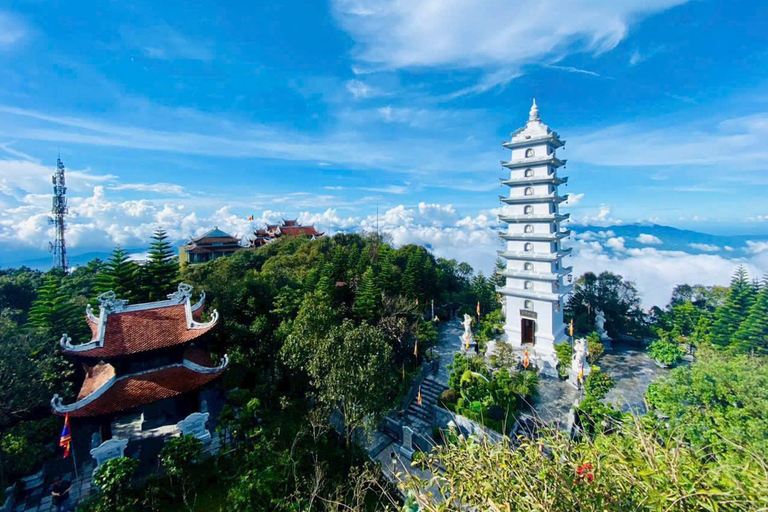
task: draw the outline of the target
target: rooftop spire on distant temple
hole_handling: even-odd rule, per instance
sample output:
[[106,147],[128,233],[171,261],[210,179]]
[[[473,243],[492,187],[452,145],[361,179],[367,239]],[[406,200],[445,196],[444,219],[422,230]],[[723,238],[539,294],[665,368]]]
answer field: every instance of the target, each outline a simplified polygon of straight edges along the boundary
[[533,100],[532,106],[529,113],[529,122],[532,121],[540,121],[540,117],[539,110],[537,106],[535,98]]

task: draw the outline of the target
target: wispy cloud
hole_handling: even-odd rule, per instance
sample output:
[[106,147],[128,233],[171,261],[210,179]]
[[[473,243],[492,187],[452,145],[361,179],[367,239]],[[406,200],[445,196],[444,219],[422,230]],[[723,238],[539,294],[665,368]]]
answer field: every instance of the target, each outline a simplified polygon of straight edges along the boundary
[[612,49],[627,35],[630,23],[643,16],[683,3],[687,0],[631,0],[620,2],[610,0],[561,2],[556,0],[544,0],[534,3],[521,3],[511,6],[507,0],[489,0],[480,4],[473,2],[438,2],[423,0],[404,2],[390,2],[386,0],[333,0],[334,11],[341,24],[357,42],[356,56],[359,60],[393,69],[431,67],[496,69],[500,67],[513,68],[536,61],[556,51],[562,54],[584,51],[598,53]]
[[[573,73],[582,74],[595,77],[603,77],[600,73],[584,69],[574,67],[570,66],[550,65],[543,65],[542,67],[549,69],[564,71]],[[613,79],[610,77],[605,77],[606,78]]]
[[132,191],[145,192],[168,195],[179,196],[189,196],[184,187],[178,184],[164,183],[129,183],[110,186],[110,190],[121,191]]
[[0,10],[0,50],[10,47],[22,39],[26,35],[27,31],[25,24],[21,21],[19,17],[9,12]]
[[120,31],[123,41],[128,46],[141,51],[148,58],[164,60],[184,60],[211,61],[215,56],[211,44],[202,40],[186,36],[167,24],[150,27],[123,26]]

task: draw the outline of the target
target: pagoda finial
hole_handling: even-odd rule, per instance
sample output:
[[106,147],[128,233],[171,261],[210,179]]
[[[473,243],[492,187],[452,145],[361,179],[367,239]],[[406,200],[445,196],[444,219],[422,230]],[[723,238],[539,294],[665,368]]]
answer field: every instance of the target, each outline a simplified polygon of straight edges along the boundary
[[533,100],[532,106],[529,113],[529,121],[540,121],[540,117],[539,110],[537,106],[535,98]]

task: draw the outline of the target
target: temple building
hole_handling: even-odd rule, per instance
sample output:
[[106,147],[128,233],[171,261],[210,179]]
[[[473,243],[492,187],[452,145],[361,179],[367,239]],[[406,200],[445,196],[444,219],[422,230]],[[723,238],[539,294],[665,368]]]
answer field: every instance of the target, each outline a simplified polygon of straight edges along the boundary
[[59,341],[64,353],[82,364],[84,379],[76,400],[66,405],[58,394],[53,397],[51,405],[56,414],[79,418],[93,418],[96,423],[107,427],[100,432],[107,440],[111,435],[110,424],[117,418],[132,414],[140,417],[139,430],[146,416],[161,417],[164,422],[173,422],[201,409],[200,390],[223,373],[229,361],[225,355],[220,363],[215,363],[204,346],[205,335],[215,327],[219,317],[217,311],[213,311],[208,322],[202,319],[205,294],[195,303],[191,304],[192,286],[180,283],[177,291],[169,296],[168,300],[132,305],[115,297],[114,291],[98,296],[99,308],[97,315],[89,305],[86,309],[86,318],[92,333],[92,341],[75,345],[65,333]]
[[253,236],[248,245],[252,247],[260,247],[268,244],[283,236],[293,237],[294,236],[307,236],[313,238],[321,237],[325,234],[316,230],[313,225],[307,226],[300,225],[297,220],[287,220],[283,219],[281,225],[267,225],[265,229],[259,229],[253,232]]
[[558,134],[542,123],[535,99],[526,125],[511,134],[511,141],[502,143],[504,148],[511,150],[511,159],[501,164],[510,171],[509,179],[502,179],[502,183],[510,187],[510,195],[499,199],[507,205],[498,219],[508,225],[500,234],[507,248],[498,254],[507,263],[501,275],[506,279],[506,284],[498,290],[505,298],[505,332],[513,347],[526,347],[539,368],[547,373],[554,373],[557,362],[554,345],[568,340],[563,319],[564,297],[572,288],[562,281],[571,271],[573,267],[564,267],[561,260],[572,251],[561,246],[562,240],[570,235],[570,230],[561,230],[561,223],[569,219],[569,214],[560,214],[559,205],[568,198],[558,194],[558,187],[567,182],[567,178],[558,176],[558,171],[566,162],[557,158],[556,150],[564,145]]
[[196,238],[192,238],[188,243],[179,248],[179,263],[182,264],[186,263],[191,264],[202,263],[210,261],[219,257],[230,255],[239,250],[244,248],[240,243],[241,240],[232,236],[216,227],[213,229]]

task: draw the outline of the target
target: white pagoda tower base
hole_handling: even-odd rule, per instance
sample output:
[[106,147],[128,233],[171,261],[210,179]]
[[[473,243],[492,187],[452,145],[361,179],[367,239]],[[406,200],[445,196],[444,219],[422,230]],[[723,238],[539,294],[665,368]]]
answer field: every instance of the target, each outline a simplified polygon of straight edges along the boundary
[[545,374],[556,375],[557,360],[554,345],[568,341],[563,320],[563,298],[572,288],[563,284],[563,277],[571,273],[572,267],[563,267],[562,258],[570,254],[571,249],[562,249],[560,242],[571,234],[569,230],[561,230],[560,224],[568,219],[569,215],[560,215],[559,206],[568,197],[558,195],[558,186],[567,182],[567,178],[557,176],[557,170],[566,163],[556,157],[555,151],[564,145],[557,133],[542,123],[534,100],[527,124],[511,134],[511,141],[502,145],[512,151],[511,159],[501,165],[510,171],[509,179],[502,179],[502,183],[510,187],[510,195],[499,199],[507,205],[498,219],[508,225],[499,235],[506,241],[506,249],[498,254],[507,263],[500,275],[506,279],[506,284],[498,290],[505,298],[505,332],[511,345],[521,351],[528,350],[530,361]]

